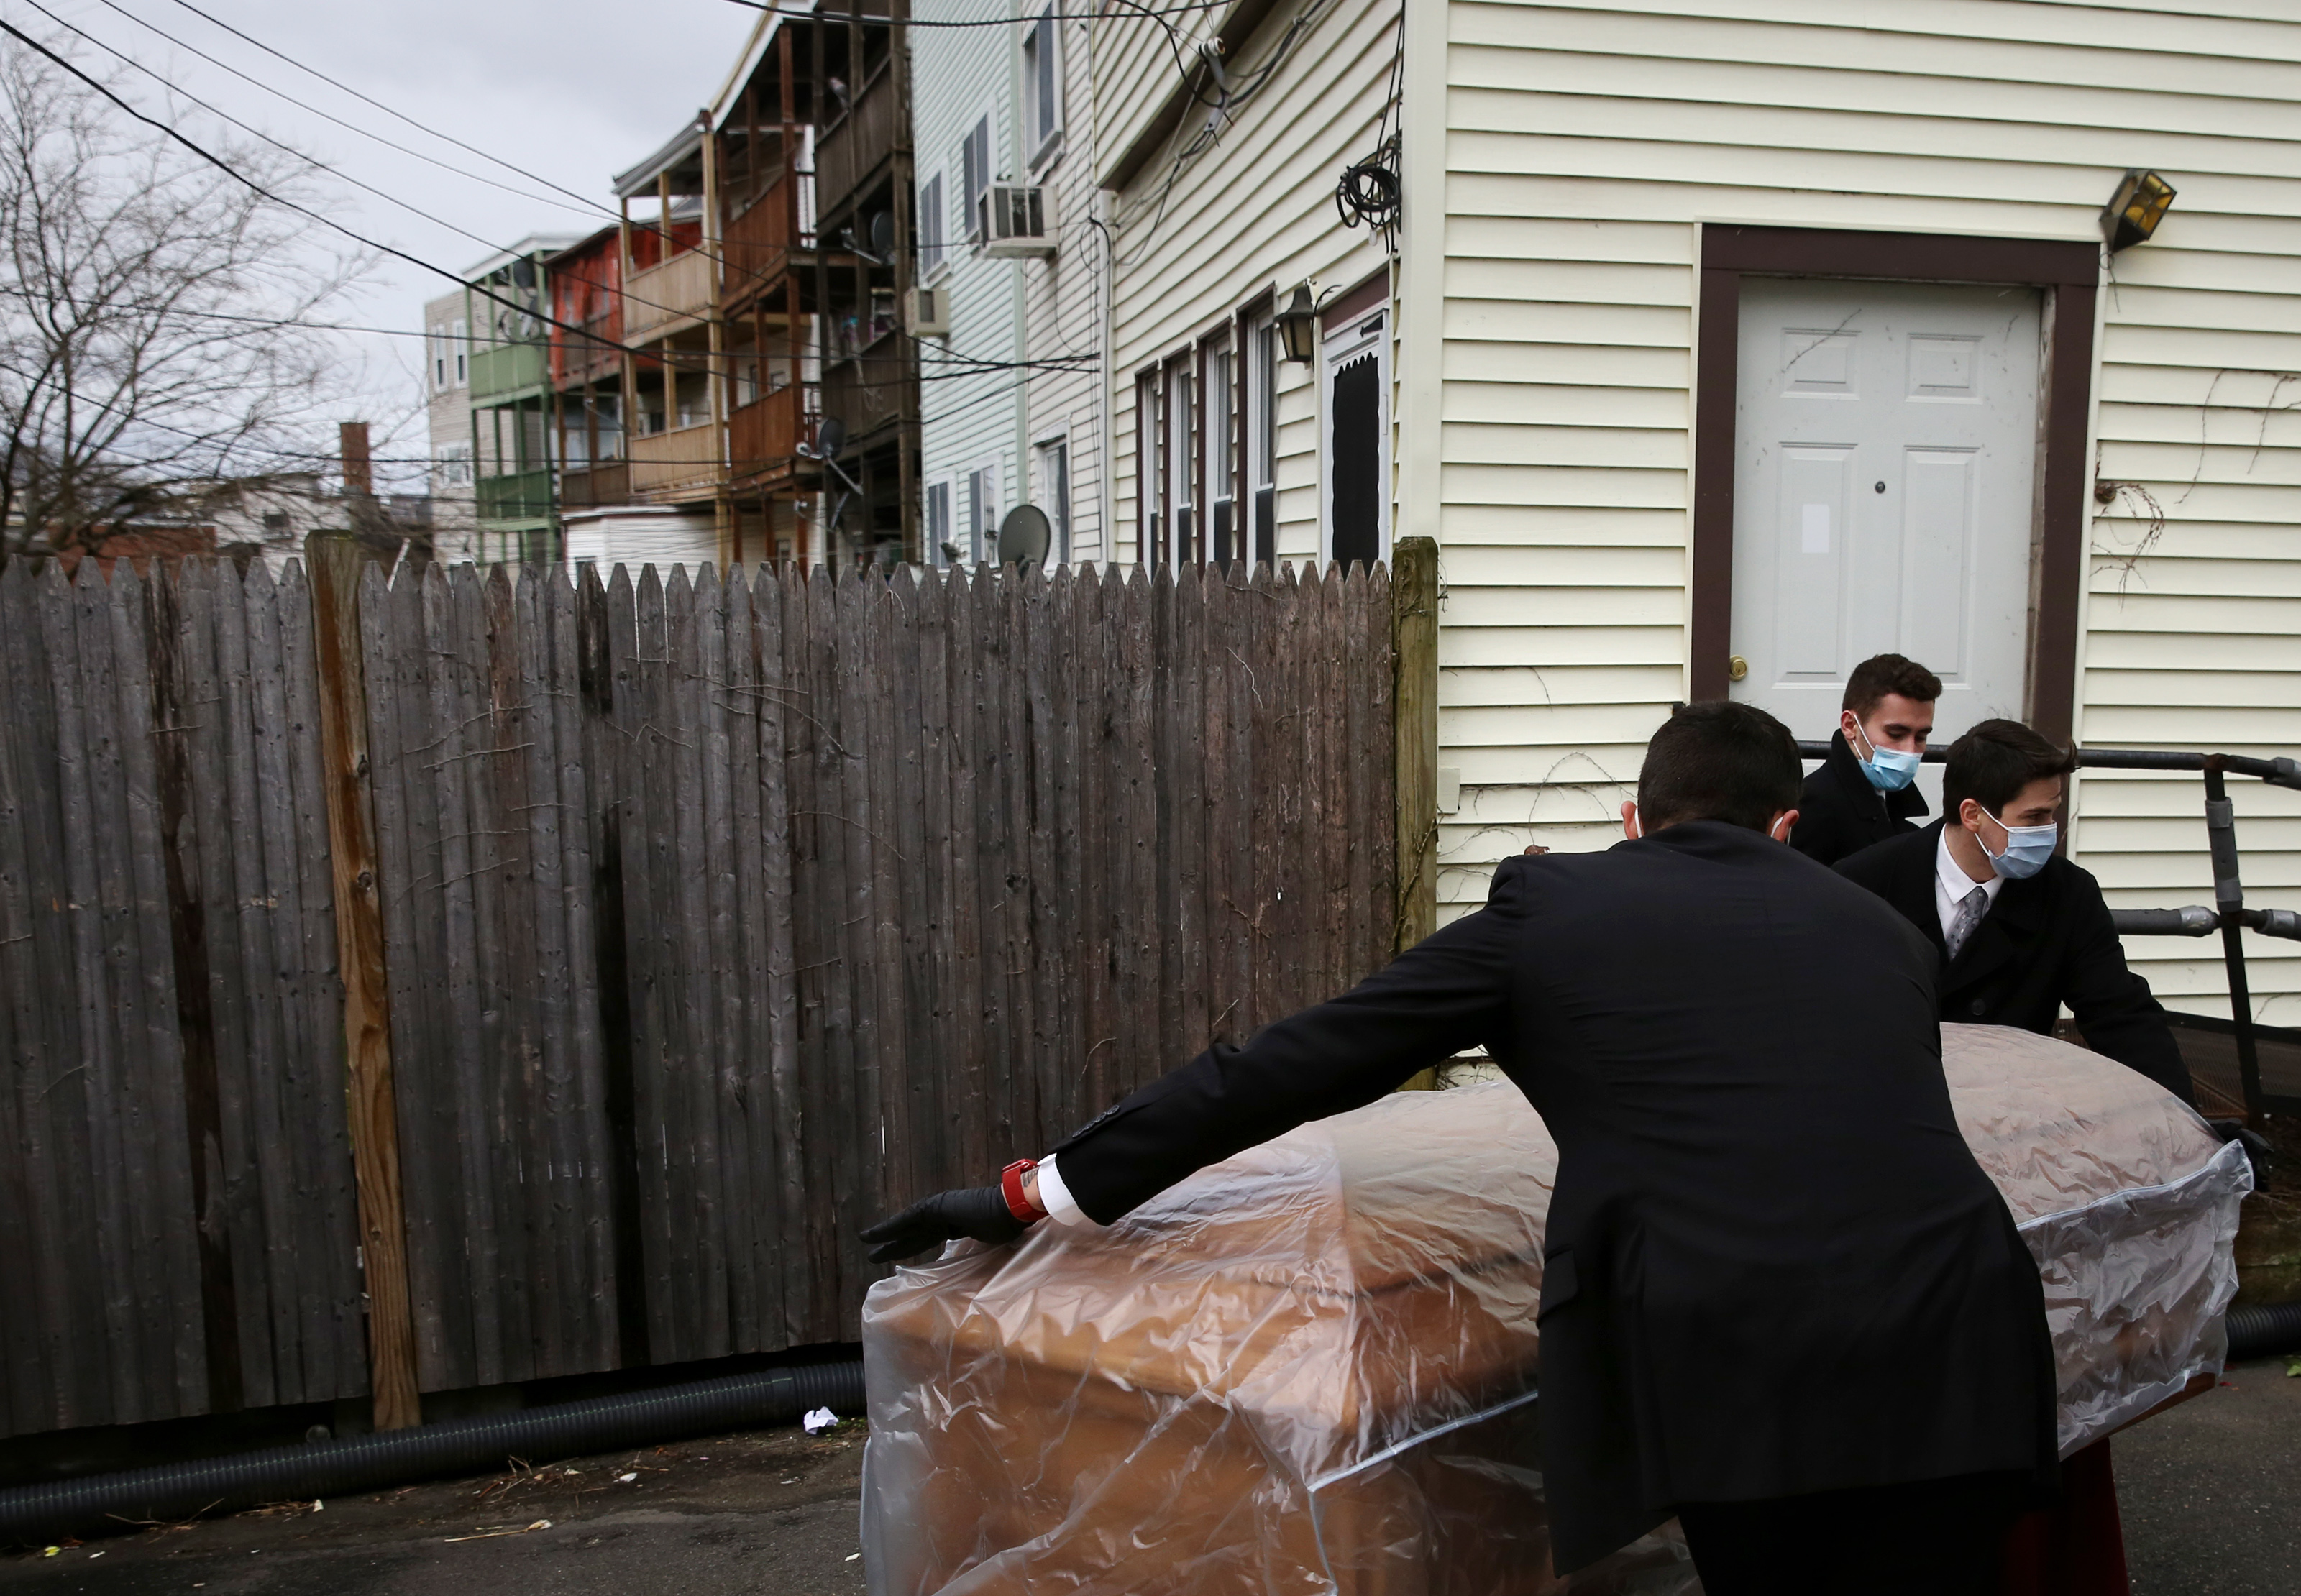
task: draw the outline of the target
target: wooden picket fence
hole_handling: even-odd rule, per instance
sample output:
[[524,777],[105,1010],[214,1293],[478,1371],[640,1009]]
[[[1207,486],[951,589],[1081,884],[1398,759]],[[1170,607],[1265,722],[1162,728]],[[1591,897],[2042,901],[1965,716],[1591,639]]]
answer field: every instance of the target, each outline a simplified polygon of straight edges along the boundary
[[414,1422],[414,1394],[851,1339],[871,1268],[853,1234],[871,1216],[1039,1149],[1160,1070],[1354,981],[1428,924],[1427,790],[1434,567],[1421,556],[1394,594],[1388,572],[901,572],[890,581],[764,569],[728,576],[493,569],[264,566],[0,573],[0,1269],[16,1286],[0,1324],[0,1434],[374,1393],[380,1423]]

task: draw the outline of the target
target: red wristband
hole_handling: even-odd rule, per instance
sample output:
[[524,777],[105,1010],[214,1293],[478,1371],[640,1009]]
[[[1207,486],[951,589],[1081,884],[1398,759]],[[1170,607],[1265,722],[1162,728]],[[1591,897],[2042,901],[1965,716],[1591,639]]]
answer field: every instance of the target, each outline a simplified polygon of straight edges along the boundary
[[1011,1215],[1027,1225],[1047,1216],[1046,1211],[1033,1204],[1025,1194],[1022,1175],[1037,1166],[1036,1159],[1025,1158],[1015,1161],[1002,1171],[1000,1184],[1003,1195]]

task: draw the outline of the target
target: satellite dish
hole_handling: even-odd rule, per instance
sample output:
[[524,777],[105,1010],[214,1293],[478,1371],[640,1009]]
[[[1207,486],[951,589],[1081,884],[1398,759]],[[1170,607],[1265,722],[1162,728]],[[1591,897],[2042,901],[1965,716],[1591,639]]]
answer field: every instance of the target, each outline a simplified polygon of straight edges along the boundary
[[895,243],[894,220],[891,212],[883,210],[875,213],[870,217],[868,227],[869,238],[873,250],[883,260],[892,255]]
[[1000,564],[1043,564],[1052,546],[1052,527],[1047,515],[1034,506],[1025,504],[1010,510],[1001,522],[998,539],[998,557]]
[[843,420],[836,416],[827,416],[818,423],[814,452],[817,458],[827,459],[836,456],[843,447],[845,438],[845,427]]

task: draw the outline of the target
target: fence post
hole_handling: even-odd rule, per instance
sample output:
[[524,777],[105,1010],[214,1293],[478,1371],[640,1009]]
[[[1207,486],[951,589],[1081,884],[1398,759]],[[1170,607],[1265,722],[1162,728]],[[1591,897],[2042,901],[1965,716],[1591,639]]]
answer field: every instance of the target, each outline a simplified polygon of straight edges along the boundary
[[421,1422],[399,1165],[382,924],[367,753],[367,723],[358,617],[358,586],[369,552],[355,533],[321,531],[306,538],[305,553],[311,596],[339,966],[343,981],[348,1109],[368,1319],[373,1423],[377,1430],[405,1428]]
[[1396,841],[1396,949],[1402,951],[1435,932],[1438,578],[1436,542],[1427,537],[1406,537],[1395,541],[1392,565]]
[[[1435,540],[1426,537],[1404,537],[1394,542],[1391,563],[1396,827],[1394,948],[1402,952],[1436,930],[1436,818],[1438,565]],[[1406,1082],[1406,1089],[1429,1089],[1436,1085],[1435,1070],[1424,1070]]]

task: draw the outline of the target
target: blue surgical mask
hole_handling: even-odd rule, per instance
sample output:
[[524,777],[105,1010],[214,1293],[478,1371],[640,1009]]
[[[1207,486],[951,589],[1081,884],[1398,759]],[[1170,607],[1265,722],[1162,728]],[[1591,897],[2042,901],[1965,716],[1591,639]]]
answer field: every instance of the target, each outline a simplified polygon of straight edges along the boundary
[[1909,786],[1919,772],[1922,757],[1920,754],[1880,748],[1873,744],[1861,730],[1857,721],[1856,731],[1870,749],[1868,756],[1862,762],[1865,775],[1873,788],[1882,791],[1898,791]]
[[2058,839],[2058,824],[2051,823],[2040,826],[2011,827],[1985,809],[1984,813],[2007,832],[2007,846],[2003,855],[1990,853],[1985,840],[1980,844],[1996,875],[2006,880],[2028,879],[2039,872],[2054,854]]

